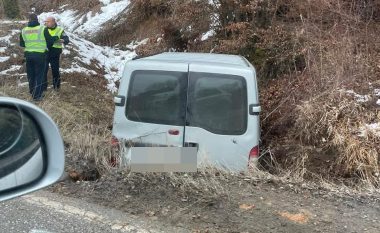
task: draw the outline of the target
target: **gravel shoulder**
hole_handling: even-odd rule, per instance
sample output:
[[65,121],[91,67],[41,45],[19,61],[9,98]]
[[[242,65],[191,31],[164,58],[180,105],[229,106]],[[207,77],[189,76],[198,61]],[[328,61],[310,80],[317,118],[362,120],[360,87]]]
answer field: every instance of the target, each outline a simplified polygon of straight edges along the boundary
[[154,176],[150,176],[147,180],[134,183],[132,178],[123,178],[122,174],[114,174],[110,176],[106,176],[97,181],[91,181],[74,182],[67,180],[56,185],[51,191],[78,198],[93,203],[114,208],[139,218],[146,218],[159,223],[170,226],[184,228],[192,232],[345,232],[379,232],[380,226],[380,213],[379,198],[375,196],[362,195],[335,194],[321,188],[308,188],[301,185],[285,184],[277,182],[264,182],[242,177],[231,177],[231,179],[220,184],[224,191],[215,195],[197,190],[189,191],[184,191],[177,187],[173,187],[160,176],[156,176],[159,181],[154,181]]

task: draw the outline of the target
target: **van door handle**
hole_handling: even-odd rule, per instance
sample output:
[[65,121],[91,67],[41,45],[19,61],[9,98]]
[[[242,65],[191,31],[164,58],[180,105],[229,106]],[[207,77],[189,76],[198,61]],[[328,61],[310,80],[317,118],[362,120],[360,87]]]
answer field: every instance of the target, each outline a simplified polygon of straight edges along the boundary
[[194,147],[199,148],[199,144],[194,142],[185,142],[185,147]]

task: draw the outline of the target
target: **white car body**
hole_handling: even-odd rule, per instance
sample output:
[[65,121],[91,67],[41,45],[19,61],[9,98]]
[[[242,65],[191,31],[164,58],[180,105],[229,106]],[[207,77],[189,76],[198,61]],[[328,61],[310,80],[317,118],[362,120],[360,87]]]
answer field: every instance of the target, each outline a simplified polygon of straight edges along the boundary
[[245,58],[235,55],[192,53],[164,53],[131,61],[126,64],[119,88],[118,95],[115,99],[116,103],[113,126],[113,136],[119,140],[127,149],[123,157],[129,159],[128,148],[132,146],[143,147],[156,147],[169,146],[182,147],[193,146],[198,148],[197,159],[198,166],[204,163],[236,171],[246,170],[250,158],[257,161],[260,132],[259,114],[260,110],[257,81],[255,69]]

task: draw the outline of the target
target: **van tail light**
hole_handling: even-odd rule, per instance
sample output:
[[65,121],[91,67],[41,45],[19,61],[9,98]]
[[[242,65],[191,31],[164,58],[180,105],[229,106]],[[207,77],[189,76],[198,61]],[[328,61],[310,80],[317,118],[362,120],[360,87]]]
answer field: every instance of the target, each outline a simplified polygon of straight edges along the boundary
[[108,163],[111,167],[115,167],[119,164],[118,163],[117,159],[113,156],[112,156],[108,159]]
[[112,136],[111,141],[111,145],[115,147],[119,145],[119,140],[114,136]]
[[[118,161],[115,156],[116,155],[111,155],[111,156],[108,160],[108,164],[112,167],[116,167],[118,165]],[[114,149],[118,150],[118,147],[120,143],[118,139],[114,136],[112,136],[111,141],[111,145]]]
[[253,166],[256,167],[258,162],[259,154],[259,147],[258,145],[254,147],[250,150],[249,157],[249,159],[248,166],[251,167]]
[[254,147],[253,147],[250,152],[249,155],[249,159],[257,159],[259,156],[259,147],[258,145]]

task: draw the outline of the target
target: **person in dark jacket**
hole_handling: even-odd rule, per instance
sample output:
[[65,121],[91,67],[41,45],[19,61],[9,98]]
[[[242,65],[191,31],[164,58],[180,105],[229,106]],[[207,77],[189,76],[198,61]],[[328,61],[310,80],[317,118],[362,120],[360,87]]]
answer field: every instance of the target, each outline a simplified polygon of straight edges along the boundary
[[29,21],[27,27],[24,27],[20,35],[20,46],[25,48],[24,52],[26,63],[27,76],[29,84],[29,91],[35,101],[40,101],[43,97],[43,85],[47,52],[53,45],[58,38],[50,35],[47,28],[39,24],[37,15],[32,13],[29,17]]
[[54,90],[59,90],[61,81],[60,76],[59,67],[60,69],[60,56],[62,52],[63,46],[62,44],[67,45],[69,42],[69,38],[61,27],[58,26],[54,17],[47,17],[45,21],[45,25],[48,29],[51,36],[57,36],[59,39],[52,47],[49,51],[47,57],[47,65],[45,71],[44,89],[46,90],[48,85],[48,80],[47,76],[49,68],[49,63],[50,65],[52,70],[53,82],[53,86]]

